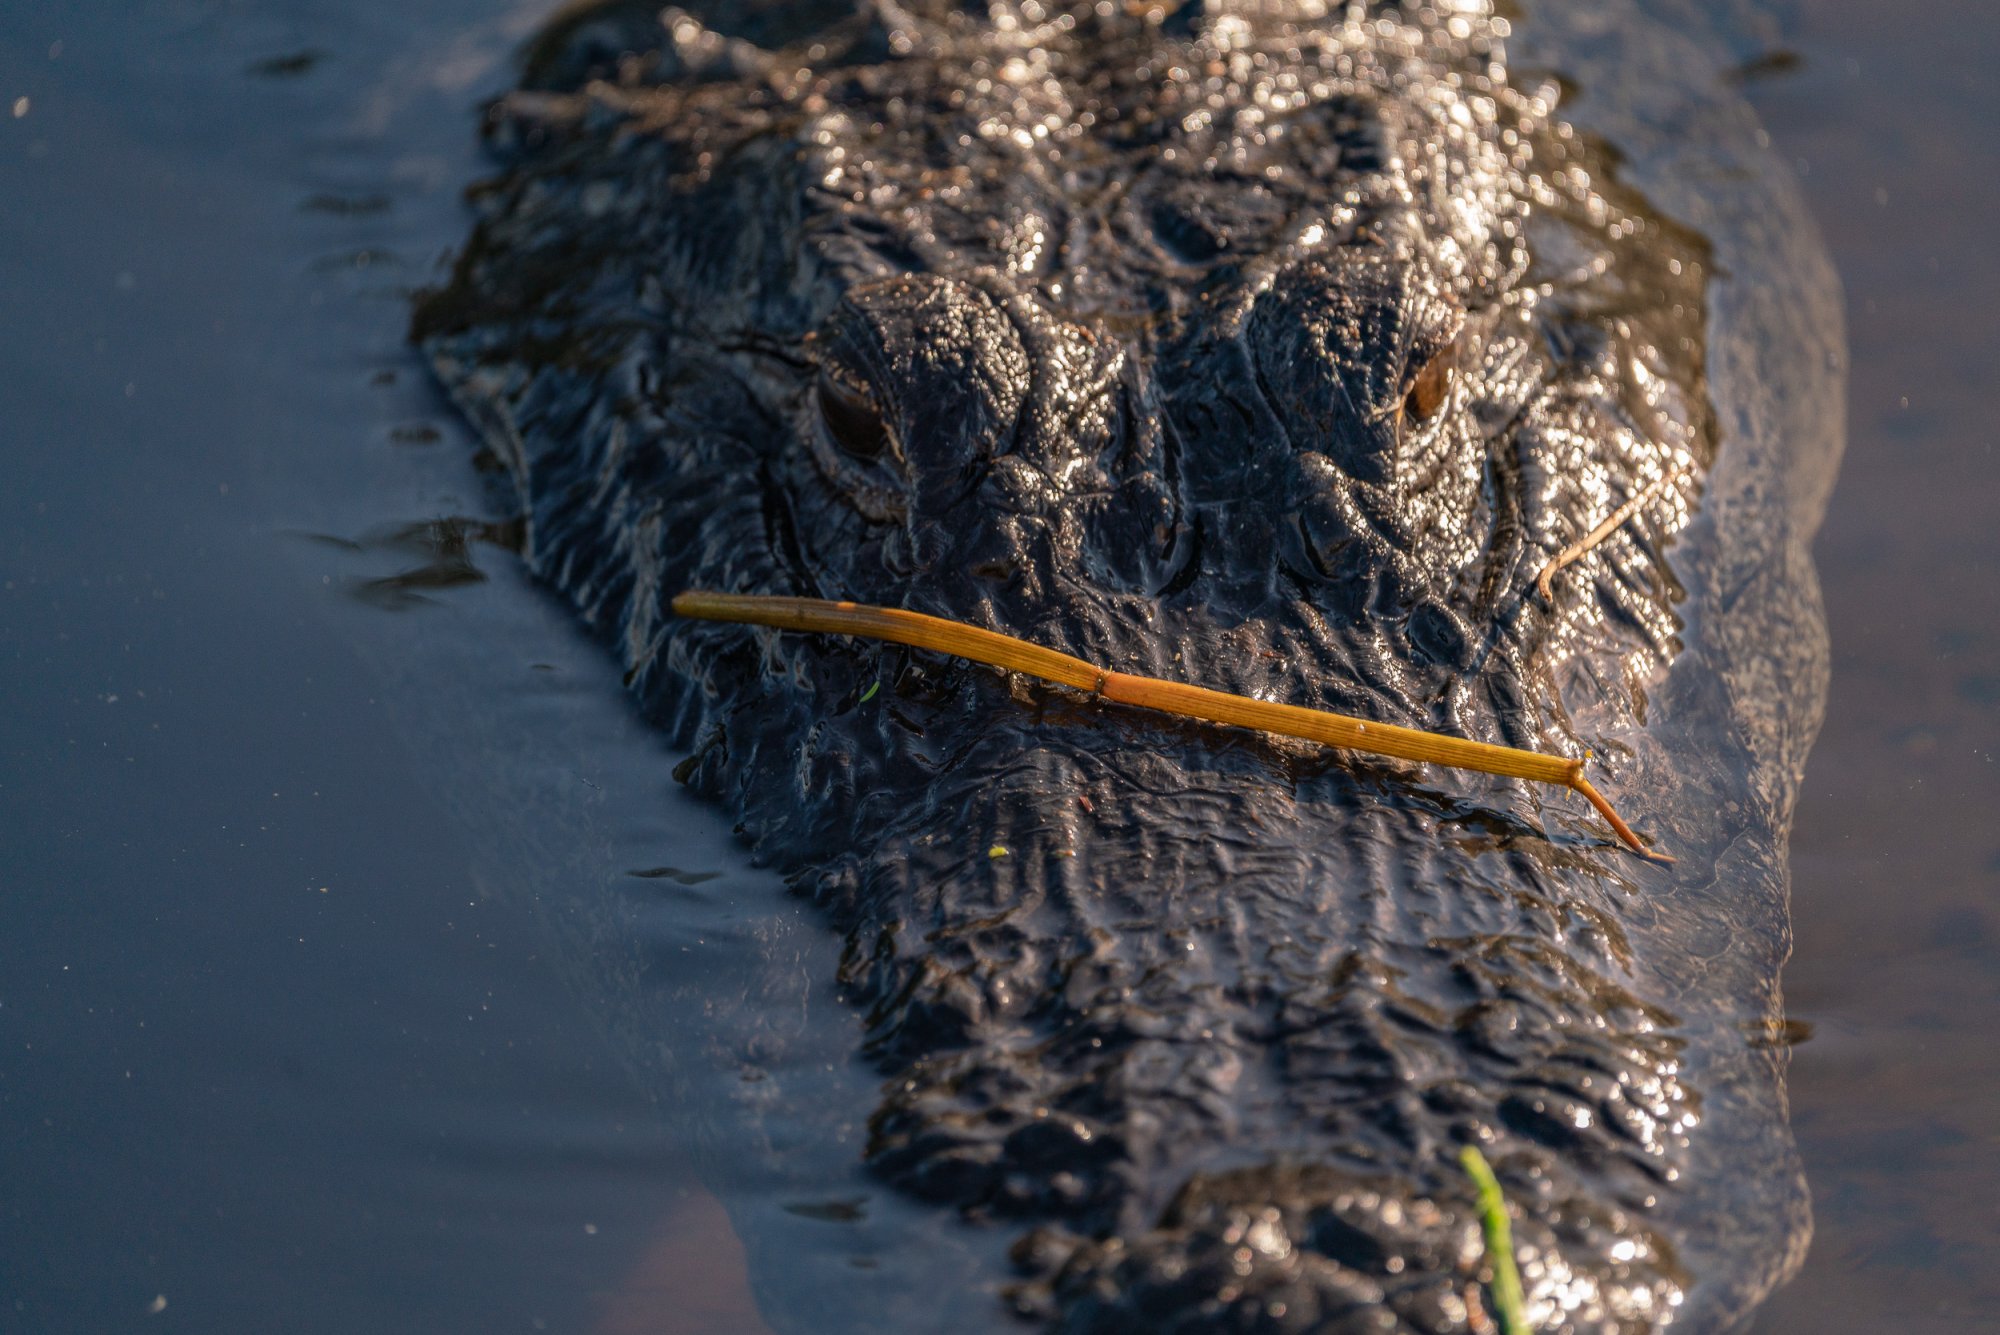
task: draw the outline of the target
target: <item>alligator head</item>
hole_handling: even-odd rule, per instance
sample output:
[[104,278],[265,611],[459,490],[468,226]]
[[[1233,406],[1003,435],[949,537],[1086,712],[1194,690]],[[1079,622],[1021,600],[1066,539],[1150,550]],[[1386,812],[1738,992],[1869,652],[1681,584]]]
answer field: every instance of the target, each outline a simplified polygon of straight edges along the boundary
[[[416,332],[517,483],[529,561],[617,645],[646,704],[695,751],[682,776],[740,813],[744,834],[820,905],[848,945],[842,981],[885,1078],[867,1155],[890,1182],[971,1216],[1021,1220],[1019,1305],[1063,1330],[1478,1330],[1481,1238],[1458,1148],[1482,1146],[1514,1200],[1531,1315],[1541,1329],[1637,1330],[1734,1318],[1794,1262],[1806,1225],[1774,1064],[1738,1028],[1773,1012],[1785,922],[1769,868],[1720,947],[1697,901],[1650,900],[1667,881],[1611,844],[1579,802],[1500,781],[1370,761],[1134,713],[913,650],[673,620],[666,604],[684,586],[886,603],[989,626],[1117,668],[1536,749],[1601,756],[1620,791],[1714,884],[1723,841],[1688,833],[1732,800],[1725,729],[1713,774],[1677,772],[1649,737],[1647,703],[1684,647],[1671,545],[1692,518],[1714,447],[1703,373],[1706,247],[1614,181],[1606,154],[1557,119],[1555,87],[1507,82],[1500,22],[1472,8],[1006,3],[918,13],[879,0],[855,14],[738,19],[602,4],[560,20],[488,123],[508,170],[474,195],[481,222],[450,283],[422,304]],[[1537,596],[1537,572],[1632,495],[1640,512]]]

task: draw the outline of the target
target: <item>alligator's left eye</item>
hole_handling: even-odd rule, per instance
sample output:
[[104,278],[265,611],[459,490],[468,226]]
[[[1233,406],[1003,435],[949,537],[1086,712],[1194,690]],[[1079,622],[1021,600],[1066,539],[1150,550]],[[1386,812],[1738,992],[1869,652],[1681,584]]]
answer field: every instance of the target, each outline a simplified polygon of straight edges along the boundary
[[1428,422],[1442,410],[1450,395],[1454,371],[1455,349],[1448,348],[1432,358],[1420,372],[1406,395],[1404,409],[1407,418],[1419,424]]

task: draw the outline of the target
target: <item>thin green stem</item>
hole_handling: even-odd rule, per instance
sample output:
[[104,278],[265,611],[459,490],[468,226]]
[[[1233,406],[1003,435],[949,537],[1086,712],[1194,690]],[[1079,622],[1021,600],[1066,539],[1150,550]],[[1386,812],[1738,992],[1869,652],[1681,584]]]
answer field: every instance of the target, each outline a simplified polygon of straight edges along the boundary
[[1492,1271],[1491,1294],[1504,1335],[1533,1335],[1525,1314],[1525,1302],[1515,1259],[1508,1208],[1499,1183],[1487,1161],[1476,1147],[1466,1146],[1460,1152],[1460,1164],[1475,1184],[1484,1237],[1486,1259]]

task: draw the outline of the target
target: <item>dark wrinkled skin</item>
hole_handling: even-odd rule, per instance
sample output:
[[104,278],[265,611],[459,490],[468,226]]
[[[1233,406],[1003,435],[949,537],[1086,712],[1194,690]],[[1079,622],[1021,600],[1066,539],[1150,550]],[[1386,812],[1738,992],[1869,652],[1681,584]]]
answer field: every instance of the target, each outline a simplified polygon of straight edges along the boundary
[[[980,15],[776,11],[716,32],[646,5],[607,5],[554,23],[488,127],[508,170],[475,195],[481,222],[450,283],[420,306],[416,333],[517,484],[528,559],[623,655],[643,702],[694,753],[682,777],[721,803],[847,942],[841,982],[884,1079],[865,1154],[876,1172],[913,1196],[1018,1230],[1019,1309],[1061,1331],[1481,1330],[1481,1241],[1457,1150],[1480,1145],[1512,1199],[1532,1318],[1542,1331],[1728,1327],[1797,1264],[1810,1225],[1784,1112],[1777,972],[1789,947],[1782,841],[1824,674],[1816,598],[1801,554],[1824,482],[1777,485],[1789,417],[1712,409],[1710,375],[1741,350],[1712,345],[1709,244],[1610,173],[1608,157],[1556,117],[1554,84],[1507,81],[1502,29],[1382,7],[1360,24],[1250,4],[1140,13],[996,4]],[[1681,860],[1670,872],[1622,852],[1579,800],[1514,782],[1355,757],[1135,712],[918,651],[672,619],[667,601],[683,587],[856,599],[968,620],[1124,669],[1568,755],[1590,752],[1605,793]],[[1676,479],[1541,601],[1532,586],[1543,563],[1663,471]],[[1781,403],[1817,344],[1763,367]]]

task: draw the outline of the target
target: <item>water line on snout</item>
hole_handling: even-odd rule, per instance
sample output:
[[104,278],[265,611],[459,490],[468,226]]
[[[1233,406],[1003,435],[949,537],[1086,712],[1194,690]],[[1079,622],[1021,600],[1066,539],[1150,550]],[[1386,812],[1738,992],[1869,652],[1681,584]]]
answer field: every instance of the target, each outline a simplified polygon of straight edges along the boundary
[[1025,674],[1121,703],[1231,726],[1276,733],[1339,748],[1534,781],[1570,789],[1585,797],[1629,848],[1650,861],[1674,860],[1647,847],[1584,776],[1584,761],[1365,720],[1320,709],[1262,701],[1189,684],[1104,670],[1082,659],[1001,633],[908,610],[794,597],[686,591],[673,598],[673,611],[682,617],[768,626],[791,631],[852,635],[926,649]]

